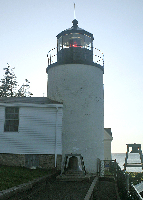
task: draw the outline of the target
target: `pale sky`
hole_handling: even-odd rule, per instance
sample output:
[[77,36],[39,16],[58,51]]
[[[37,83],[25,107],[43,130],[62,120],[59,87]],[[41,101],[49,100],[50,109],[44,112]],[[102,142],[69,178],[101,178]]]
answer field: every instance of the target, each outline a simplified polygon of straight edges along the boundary
[[[104,101],[105,105],[104,110],[104,127],[112,129],[113,136],[112,149],[112,153],[126,153],[126,143],[141,143],[143,148],[143,119],[142,115],[143,111],[143,68],[142,64],[143,52],[143,0],[102,0],[98,1],[94,0],[75,0],[76,8],[76,16],[79,27],[84,29],[89,32],[93,33],[94,37],[94,46],[104,52],[105,59],[104,84]],[[46,95],[47,74],[46,76],[47,59],[46,55],[50,49],[56,47],[56,35],[62,31],[72,26],[72,21],[74,18],[74,4],[72,0],[0,0],[0,78],[3,78],[3,69],[9,63],[11,67],[15,67],[15,73],[21,86],[26,77],[31,83],[31,90],[36,97]]]

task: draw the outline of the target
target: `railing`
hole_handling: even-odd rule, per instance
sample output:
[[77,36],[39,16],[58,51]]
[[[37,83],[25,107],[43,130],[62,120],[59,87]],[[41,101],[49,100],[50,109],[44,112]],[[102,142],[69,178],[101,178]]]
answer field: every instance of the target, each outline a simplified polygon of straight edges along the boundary
[[47,55],[48,61],[48,65],[52,64],[57,62],[57,47],[54,48],[48,51]]
[[93,62],[99,64],[104,67],[104,56],[103,52],[100,51],[102,50],[95,48],[93,48]]
[[[93,62],[99,64],[104,67],[104,55],[101,51],[100,49],[94,48],[93,49]],[[56,47],[52,49],[47,53],[48,61],[48,65],[49,65],[53,64],[57,62],[57,47]]]
[[99,176],[100,177],[111,176],[116,177],[116,160],[102,160],[98,159],[97,164],[97,170],[98,168],[97,172]]
[[143,199],[139,193],[136,189],[133,184],[130,183],[129,189],[130,188],[129,200],[132,199],[136,199],[134,200],[138,199],[137,200]]
[[139,200],[143,198],[141,196],[135,188],[133,184],[129,183],[129,175],[123,171],[122,171],[120,167],[116,161],[117,160],[102,160],[98,159],[98,167],[97,165],[98,173],[99,177],[105,177],[107,176],[114,177],[115,180],[117,184],[119,196],[120,196],[121,200]]

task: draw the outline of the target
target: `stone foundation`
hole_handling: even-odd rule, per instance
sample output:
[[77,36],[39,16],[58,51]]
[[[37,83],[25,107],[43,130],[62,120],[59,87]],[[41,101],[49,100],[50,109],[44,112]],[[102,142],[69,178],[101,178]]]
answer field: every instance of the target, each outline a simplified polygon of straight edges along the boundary
[[15,154],[4,153],[0,154],[0,165],[15,166],[25,166],[25,155],[19,154]]
[[[20,154],[15,154],[3,153],[1,154],[0,155],[0,165],[15,166],[20,166],[29,168],[34,167],[38,167],[47,169],[51,169],[55,168],[55,155],[53,154]],[[61,169],[62,155],[57,155],[57,164],[56,168],[59,170]]]
[[[42,154],[44,155],[39,155],[39,165],[40,167],[50,169],[55,168],[55,155],[54,154],[50,154],[46,155],[48,154]],[[57,155],[57,164],[56,168],[59,170],[61,170],[62,155]]]

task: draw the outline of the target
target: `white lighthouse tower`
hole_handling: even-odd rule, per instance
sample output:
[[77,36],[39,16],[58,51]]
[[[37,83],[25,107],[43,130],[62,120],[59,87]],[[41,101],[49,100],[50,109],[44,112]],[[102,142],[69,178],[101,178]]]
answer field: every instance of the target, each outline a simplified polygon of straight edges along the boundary
[[104,159],[104,108],[103,85],[103,76],[104,66],[93,62],[93,34],[90,33],[78,27],[78,22],[75,18],[72,22],[73,26],[70,28],[63,31],[57,35],[57,62],[51,64],[51,57],[47,68],[48,78],[48,98],[53,100],[58,101],[63,103],[63,115],[62,138],[62,158],[64,158],[65,154],[80,154],[83,156],[85,167],[87,172],[91,172],[95,173],[97,170],[97,158]]

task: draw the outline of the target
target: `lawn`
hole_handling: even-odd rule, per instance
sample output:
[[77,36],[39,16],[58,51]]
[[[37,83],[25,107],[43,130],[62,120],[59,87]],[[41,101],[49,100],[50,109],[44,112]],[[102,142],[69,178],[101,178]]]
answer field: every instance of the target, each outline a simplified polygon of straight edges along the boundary
[[20,185],[20,184],[29,182],[30,181],[40,177],[45,176],[52,173],[53,171],[54,170],[38,169],[29,169],[24,167],[20,167],[0,166],[0,191],[3,190],[16,186]]
[[130,172],[129,174],[129,178],[130,182],[131,182],[135,185],[141,182],[142,180],[143,182],[143,172]]

